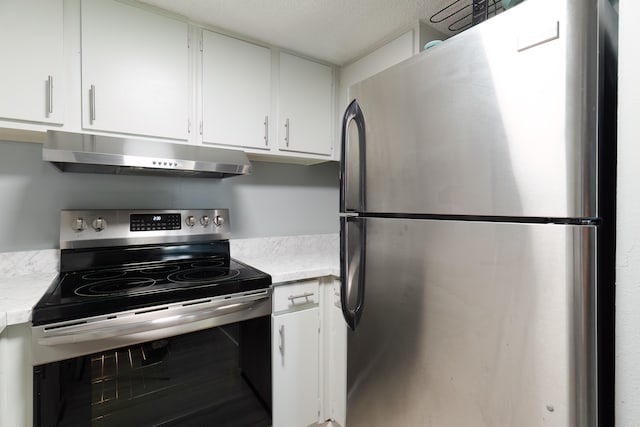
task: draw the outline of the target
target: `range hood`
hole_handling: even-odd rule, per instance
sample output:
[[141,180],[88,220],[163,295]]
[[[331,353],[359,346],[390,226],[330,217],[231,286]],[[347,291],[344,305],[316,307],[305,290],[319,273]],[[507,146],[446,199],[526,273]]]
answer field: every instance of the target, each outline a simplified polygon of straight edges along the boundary
[[222,178],[251,174],[251,165],[245,153],[241,151],[194,145],[166,143],[123,137],[111,137],[49,130],[43,148],[43,160],[53,163],[61,170],[68,172],[152,175],[167,175],[197,177]]

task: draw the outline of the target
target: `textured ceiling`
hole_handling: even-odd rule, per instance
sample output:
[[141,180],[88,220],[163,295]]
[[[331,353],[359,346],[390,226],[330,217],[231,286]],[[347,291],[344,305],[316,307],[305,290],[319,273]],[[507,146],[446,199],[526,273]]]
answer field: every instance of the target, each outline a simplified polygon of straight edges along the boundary
[[[287,49],[338,65],[342,65],[367,53],[372,49],[414,27],[419,19],[431,25],[446,36],[454,33],[448,27],[456,29],[469,22],[470,18],[463,18],[469,13],[471,0],[179,0],[140,0],[145,3],[179,14],[194,22],[219,29],[244,37]],[[452,6],[434,17],[433,22],[452,14],[449,18],[440,23],[430,23],[430,19],[434,14],[448,5]],[[488,0],[493,3],[501,0]]]

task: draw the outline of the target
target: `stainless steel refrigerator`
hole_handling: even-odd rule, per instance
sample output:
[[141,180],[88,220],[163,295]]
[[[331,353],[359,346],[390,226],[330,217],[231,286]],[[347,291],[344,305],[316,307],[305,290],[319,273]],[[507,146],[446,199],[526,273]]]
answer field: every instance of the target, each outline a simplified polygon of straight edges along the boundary
[[467,427],[612,426],[613,278],[615,163],[615,67],[613,32],[602,23],[610,8],[608,1],[562,0],[529,0],[350,88],[351,103],[344,114],[341,180],[341,248],[342,310],[348,326],[347,427]]

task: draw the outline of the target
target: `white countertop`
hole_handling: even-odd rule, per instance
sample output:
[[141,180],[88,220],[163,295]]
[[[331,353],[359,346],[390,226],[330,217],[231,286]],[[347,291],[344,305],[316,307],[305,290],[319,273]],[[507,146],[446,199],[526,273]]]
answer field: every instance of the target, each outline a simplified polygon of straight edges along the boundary
[[28,322],[31,320],[32,307],[36,304],[50,285],[57,274],[56,272],[42,272],[0,279],[0,333],[6,326]]
[[[271,275],[273,284],[330,276],[339,276],[339,247],[337,234],[277,237],[231,240],[231,254],[233,258],[250,265]],[[31,318],[32,309],[50,285],[57,274],[51,267],[58,264],[56,250],[0,253],[0,329],[0,334],[6,326],[29,322]]]
[[335,263],[329,260],[318,258],[311,256],[299,256],[286,260],[267,258],[248,258],[239,260],[271,275],[273,285],[314,278],[329,276],[339,277],[339,271],[337,259]]
[[339,276],[339,238],[337,234],[326,234],[323,235],[275,237],[252,239],[240,239],[231,241],[231,254],[233,258],[248,264],[271,275],[273,285],[289,282],[328,276]]

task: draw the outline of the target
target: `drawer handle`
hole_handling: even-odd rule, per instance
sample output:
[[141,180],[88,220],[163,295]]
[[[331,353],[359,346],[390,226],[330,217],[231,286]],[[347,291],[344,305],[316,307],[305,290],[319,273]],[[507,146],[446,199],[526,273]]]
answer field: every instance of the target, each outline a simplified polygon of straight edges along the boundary
[[53,114],[53,78],[50,74],[48,77],[47,83],[48,95],[48,114],[49,116]]
[[90,124],[94,124],[94,123],[96,119],[96,92],[95,85],[91,85],[90,88],[90,106],[89,104],[90,115],[89,120],[90,118]]
[[315,295],[313,292],[305,292],[305,293],[297,295],[292,295],[288,297],[288,300],[292,302],[293,304],[296,299],[304,298],[306,301],[307,302],[309,301],[309,297],[311,297]]
[[281,325],[279,329],[280,342],[279,347],[280,352],[282,356],[283,357],[284,357],[285,345],[284,329],[284,325]]
[[289,118],[286,118],[285,123],[285,138],[286,147],[289,147],[290,139],[290,123]]

